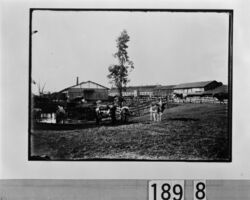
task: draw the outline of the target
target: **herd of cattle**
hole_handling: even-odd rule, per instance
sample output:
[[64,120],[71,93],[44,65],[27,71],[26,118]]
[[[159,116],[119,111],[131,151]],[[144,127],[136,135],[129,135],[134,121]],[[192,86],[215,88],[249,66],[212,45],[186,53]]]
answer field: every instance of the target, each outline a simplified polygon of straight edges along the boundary
[[34,108],[32,108],[32,116],[36,123],[43,122],[43,117],[50,117],[55,116],[55,123],[60,124],[76,122],[83,121],[96,121],[96,124],[100,124],[103,121],[110,120],[114,125],[118,120],[125,124],[127,122],[130,115],[129,107],[125,106],[120,107],[113,103],[103,103],[99,102],[95,103],[89,103],[80,101],[66,102],[60,103],[49,101],[43,101],[39,100],[41,101],[36,101]]

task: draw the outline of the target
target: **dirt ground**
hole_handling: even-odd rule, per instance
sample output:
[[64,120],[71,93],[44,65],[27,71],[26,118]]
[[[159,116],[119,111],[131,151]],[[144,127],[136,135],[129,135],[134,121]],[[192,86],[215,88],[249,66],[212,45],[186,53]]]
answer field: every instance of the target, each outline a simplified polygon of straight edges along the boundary
[[183,160],[190,161],[230,161],[230,134],[228,130],[228,118],[227,105],[213,104],[184,104],[176,107],[170,108],[164,111],[161,122],[150,122],[149,115],[131,119],[129,124],[112,126],[110,125],[102,125],[76,129],[72,130],[33,130],[30,136],[31,141],[30,151],[31,149],[31,159],[38,159],[42,156],[52,160],[96,160],[100,159],[123,160],[174,160],[179,161]]

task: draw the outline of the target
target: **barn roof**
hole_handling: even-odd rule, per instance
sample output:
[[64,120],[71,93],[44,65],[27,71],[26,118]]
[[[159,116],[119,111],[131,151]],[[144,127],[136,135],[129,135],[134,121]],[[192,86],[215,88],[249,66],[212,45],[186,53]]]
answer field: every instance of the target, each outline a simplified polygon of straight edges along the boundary
[[195,82],[187,83],[179,84],[173,87],[173,89],[179,89],[194,88],[202,88],[213,82],[217,82],[214,80],[213,81],[209,81]]
[[[148,88],[152,89],[157,87],[161,85],[143,85],[141,86],[127,86],[126,89],[141,89],[144,88],[142,89]],[[112,91],[117,91],[117,88],[116,87],[112,87],[111,90]]]
[[210,94],[215,95],[213,94],[222,93],[228,93],[228,85],[223,85],[221,86],[220,86],[212,90],[208,90],[204,92],[203,91],[203,95]]
[[127,86],[127,88],[136,88],[134,89],[141,88],[154,88],[160,85],[142,85],[140,86]]
[[166,85],[164,86],[158,86],[154,89],[156,89],[159,90],[157,89],[162,90],[170,90],[174,88],[176,86],[174,85]]
[[90,83],[97,85],[100,87],[104,88],[105,89],[109,89],[109,88],[104,86],[92,81],[84,81],[86,82],[82,82],[78,84],[73,85],[64,89],[60,91],[59,92],[59,93],[69,90],[69,89],[83,84]]

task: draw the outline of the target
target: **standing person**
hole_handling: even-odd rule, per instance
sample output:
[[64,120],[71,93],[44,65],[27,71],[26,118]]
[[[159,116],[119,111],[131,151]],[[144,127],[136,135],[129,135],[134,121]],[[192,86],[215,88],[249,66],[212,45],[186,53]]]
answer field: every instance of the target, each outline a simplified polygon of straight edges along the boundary
[[96,125],[97,124],[101,123],[100,122],[100,112],[99,107],[96,107],[95,110]]
[[65,110],[64,110],[63,106],[58,105],[56,113],[56,123],[64,123],[64,121],[66,114]]
[[114,103],[113,105],[111,105],[110,109],[110,113],[113,126],[116,122],[116,107]]
[[161,99],[159,99],[158,106],[158,117],[157,121],[161,121],[161,119],[163,112],[163,104]]
[[123,106],[121,109],[121,114],[120,112],[121,116],[121,120],[123,123],[127,123],[128,122],[128,118],[130,113],[129,111],[129,107],[127,106]]
[[100,109],[101,101],[99,100],[97,101],[96,102],[95,114],[96,120],[96,124],[99,124],[101,120],[101,116]]
[[150,114],[150,121],[154,120],[153,119],[153,104],[151,102],[149,110]]
[[153,113],[152,111],[153,121],[157,121],[157,114],[158,106],[155,102],[152,108]]

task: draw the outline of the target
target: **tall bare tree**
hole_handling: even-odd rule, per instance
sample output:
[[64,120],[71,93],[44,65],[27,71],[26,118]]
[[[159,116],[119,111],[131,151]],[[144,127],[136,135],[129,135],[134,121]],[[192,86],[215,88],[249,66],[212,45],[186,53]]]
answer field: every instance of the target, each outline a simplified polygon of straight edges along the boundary
[[38,83],[34,80],[32,78],[32,84],[36,85],[38,90],[39,95],[43,95],[44,94],[44,90],[45,88],[46,82],[42,85],[40,81]]
[[126,30],[122,30],[121,34],[117,39],[116,41],[117,45],[117,51],[114,55],[114,57],[118,59],[118,64],[114,64],[108,67],[109,72],[108,76],[107,76],[116,87],[118,91],[119,97],[119,103],[121,106],[123,97],[122,92],[126,90],[127,83],[129,82],[128,76],[130,71],[134,69],[134,65],[132,61],[129,58],[127,50],[128,46],[127,44],[130,40],[130,38]]

